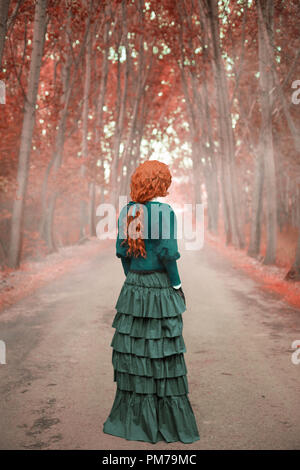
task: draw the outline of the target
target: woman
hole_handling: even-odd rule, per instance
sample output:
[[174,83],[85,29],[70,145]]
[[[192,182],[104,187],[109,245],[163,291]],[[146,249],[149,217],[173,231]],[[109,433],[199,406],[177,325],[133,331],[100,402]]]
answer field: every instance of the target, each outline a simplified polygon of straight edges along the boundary
[[113,349],[112,360],[117,388],[112,408],[103,428],[103,432],[131,440],[155,443],[159,441],[191,443],[200,439],[194,414],[188,396],[187,370],[184,357],[186,349],[182,334],[182,314],[186,309],[185,300],[176,261],[180,256],[177,245],[176,216],[170,205],[159,202],[155,198],[166,196],[172,179],[168,166],[161,162],[154,160],[141,163],[131,177],[131,201],[121,210],[118,221],[118,234],[116,244],[116,254],[121,260],[126,277],[115,307],[117,311],[112,324],[115,330],[111,345]]

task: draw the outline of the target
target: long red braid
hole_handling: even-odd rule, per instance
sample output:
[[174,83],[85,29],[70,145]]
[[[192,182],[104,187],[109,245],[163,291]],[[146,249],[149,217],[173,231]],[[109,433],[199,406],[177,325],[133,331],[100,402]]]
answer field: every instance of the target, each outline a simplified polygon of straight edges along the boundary
[[[172,178],[170,171],[167,165],[157,160],[148,160],[138,166],[131,177],[130,194],[132,201],[142,204],[156,197],[163,197],[169,194],[168,189],[171,184]],[[144,220],[144,211],[136,208],[135,216],[132,216],[134,205],[128,210],[127,223],[125,229],[125,234],[126,238],[123,240],[122,244],[128,243],[127,255],[132,255],[135,257],[141,256],[146,258],[146,252],[145,243],[143,238]],[[128,228],[132,220],[136,220],[134,224],[139,235],[135,238],[130,238]]]

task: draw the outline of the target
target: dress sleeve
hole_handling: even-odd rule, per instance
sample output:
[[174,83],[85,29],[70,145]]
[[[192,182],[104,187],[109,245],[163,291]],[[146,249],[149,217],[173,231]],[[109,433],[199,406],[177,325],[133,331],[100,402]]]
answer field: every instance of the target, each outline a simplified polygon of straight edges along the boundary
[[127,221],[127,206],[124,206],[121,211],[118,220],[117,234],[116,245],[116,256],[121,259],[125,275],[127,275],[130,265],[131,256],[127,256],[127,254],[128,244],[126,243],[122,244],[125,238],[125,234],[124,234]]
[[180,258],[180,254],[178,250],[177,235],[177,221],[176,214],[169,204],[164,204],[163,208],[160,212],[159,217],[160,217],[159,224],[159,235],[160,241],[159,245],[158,256],[161,261],[167,261],[176,260]]
[[164,265],[166,269],[171,282],[172,286],[176,286],[180,284],[181,284],[181,282],[179,274],[176,260],[170,260],[172,261],[167,261],[163,262]]
[[178,250],[177,235],[177,220],[176,215],[174,211],[169,204],[165,204],[160,214],[159,228],[160,232],[159,235],[160,241],[158,253],[158,257],[164,265],[168,273],[172,285],[177,285],[181,283],[176,260],[180,258],[180,254]]
[[121,260],[125,276],[127,276],[130,266],[130,258],[128,257],[121,257]]

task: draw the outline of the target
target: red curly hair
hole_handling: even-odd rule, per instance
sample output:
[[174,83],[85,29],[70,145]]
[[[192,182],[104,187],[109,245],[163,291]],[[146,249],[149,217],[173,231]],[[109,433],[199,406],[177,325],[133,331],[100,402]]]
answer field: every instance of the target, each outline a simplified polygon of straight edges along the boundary
[[[140,203],[144,203],[156,197],[163,197],[169,194],[168,189],[171,185],[172,177],[169,169],[167,165],[157,160],[148,160],[137,167],[131,177],[130,194],[132,201]],[[125,234],[126,238],[123,240],[122,244],[128,243],[127,255],[132,255],[135,257],[141,256],[146,258],[146,252],[145,243],[142,237],[143,229],[143,210],[137,210],[134,217],[132,215],[133,205],[128,212],[127,219],[127,223],[125,229]],[[128,227],[133,220],[137,220],[135,222],[136,231],[140,234],[135,238],[130,238],[128,231]]]

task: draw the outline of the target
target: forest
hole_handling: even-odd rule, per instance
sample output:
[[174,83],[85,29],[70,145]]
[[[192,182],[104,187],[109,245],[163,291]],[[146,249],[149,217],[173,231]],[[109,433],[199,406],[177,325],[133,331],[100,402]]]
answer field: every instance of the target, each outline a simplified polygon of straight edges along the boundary
[[60,247],[78,243],[96,235],[96,207],[104,201],[117,205],[119,196],[129,194],[130,176],[139,163],[150,158],[167,162],[173,174],[172,198],[180,203],[203,203],[205,207],[205,229],[215,237],[267,265],[285,266],[288,280],[300,281],[300,37],[299,33],[300,5],[299,0],[110,0],[1,0],[0,12],[0,261],[2,269],[17,269],[24,259],[54,252]]

